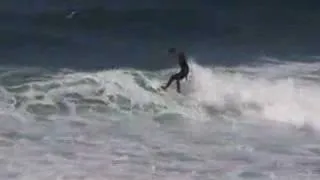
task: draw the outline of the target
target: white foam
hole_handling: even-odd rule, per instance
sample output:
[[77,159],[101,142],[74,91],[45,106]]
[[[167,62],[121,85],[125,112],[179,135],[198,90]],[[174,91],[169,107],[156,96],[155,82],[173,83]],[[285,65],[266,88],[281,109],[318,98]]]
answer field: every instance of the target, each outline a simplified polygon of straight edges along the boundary
[[[1,106],[0,117],[2,125],[0,129],[2,147],[0,157],[4,164],[0,176],[15,179],[153,179],[192,179],[201,178],[236,179],[246,176],[250,177],[250,171],[262,178],[266,178],[269,171],[273,178],[291,175],[299,178],[299,170],[317,169],[318,148],[316,138],[302,137],[297,133],[275,128],[264,132],[265,126],[245,126],[234,131],[229,124],[205,123],[191,130],[179,125],[160,127],[150,119],[155,115],[146,109],[146,114],[129,114],[119,117],[122,121],[118,122],[111,121],[112,113],[99,114],[88,111],[85,117],[76,110],[82,97],[112,103],[107,95],[120,95],[134,103],[141,105],[153,103],[167,105],[171,111],[183,114],[186,117],[177,116],[184,121],[189,118],[196,123],[207,115],[203,105],[221,110],[239,111],[241,115],[223,114],[237,120],[252,118],[257,121],[268,120],[291,123],[301,126],[305,123],[316,126],[319,113],[319,84],[297,76],[289,77],[282,69],[276,70],[277,66],[267,66],[274,72],[283,71],[271,78],[267,73],[260,73],[266,69],[251,67],[251,73],[243,72],[249,67],[226,68],[222,67],[213,69],[191,62],[192,76],[182,85],[187,97],[162,96],[147,90],[137,84],[134,78],[136,74],[153,88],[166,81],[173,71],[160,71],[161,77],[149,78],[144,72],[124,70],[93,72],[75,72],[61,73],[49,80],[32,82],[41,88],[35,88],[28,81],[24,92],[11,93],[4,89],[0,92]],[[23,111],[29,103],[53,104],[59,102],[65,104],[69,109],[69,114],[45,115],[44,121],[29,121],[33,118]],[[26,98],[16,110],[12,105],[11,99],[17,95]],[[78,100],[76,95],[73,100],[64,94],[81,94]],[[274,162],[279,162],[289,167],[274,166]],[[216,121],[215,114],[205,120]],[[302,73],[310,67],[299,66]],[[45,98],[34,98],[41,93]],[[101,88],[105,90],[100,94],[96,92]],[[289,62],[287,66],[295,66]]]
[[[320,128],[320,122],[319,122],[320,113],[319,109],[320,105],[320,84],[306,82],[298,76],[288,78],[288,74],[309,73],[317,70],[314,65],[300,63],[298,64],[294,63],[280,66],[252,67],[242,67],[228,69],[224,68],[214,69],[203,67],[195,63],[192,63],[193,76],[190,85],[193,90],[192,96],[203,103],[223,108],[228,108],[227,105],[231,103],[235,107],[239,108],[242,114],[248,114],[250,112],[258,120],[264,119],[291,123],[300,127],[308,124]],[[243,70],[250,70],[251,74],[243,73]],[[277,78],[269,78],[270,75],[277,74]]]
[[[146,85],[154,89],[167,81],[171,74],[176,69],[168,69],[160,72],[154,72],[154,79],[145,75],[151,72],[144,72],[130,69],[126,69],[103,71],[90,73],[86,72],[61,72],[49,80],[25,83],[31,87],[19,95],[29,99],[20,106],[21,113],[25,113],[24,109],[30,104],[37,103],[54,105],[58,102],[64,103],[69,109],[70,116],[77,116],[76,105],[71,99],[66,99],[65,95],[75,93],[89,99],[101,101],[111,105],[116,108],[121,106],[110,101],[109,96],[119,95],[129,100],[130,106],[140,106],[143,110],[143,106],[152,104],[166,106],[172,112],[183,114],[193,119],[210,119],[210,115],[206,114],[206,110],[201,106],[210,107],[222,112],[236,111],[237,116],[242,116],[233,118],[264,120],[270,120],[291,123],[300,127],[307,125],[320,128],[318,121],[320,114],[319,108],[320,102],[320,85],[313,81],[303,79],[308,75],[312,75],[314,80],[320,77],[317,73],[319,70],[319,63],[297,63],[289,62],[274,64],[267,64],[256,67],[250,66],[241,66],[233,68],[217,67],[214,68],[202,66],[191,60],[191,72],[188,80],[182,83],[182,91],[188,98],[175,98],[174,95],[162,95],[149,91],[137,84],[135,76],[143,81]],[[3,103],[6,103],[2,107],[7,106],[7,100],[14,96],[10,95],[4,90],[2,94]],[[41,100],[35,98],[39,95],[44,97]],[[14,109],[13,105],[9,103],[9,107]],[[98,95],[97,95],[100,90],[104,90]],[[174,89],[175,83],[171,87]],[[33,88],[37,86],[41,88]],[[154,113],[150,111],[148,113]]]

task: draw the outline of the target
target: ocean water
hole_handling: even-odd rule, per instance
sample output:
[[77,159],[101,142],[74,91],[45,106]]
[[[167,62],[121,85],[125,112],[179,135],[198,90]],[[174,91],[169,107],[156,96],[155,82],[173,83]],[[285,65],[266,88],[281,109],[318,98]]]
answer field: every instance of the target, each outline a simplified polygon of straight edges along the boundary
[[[13,0],[0,2],[0,180],[125,180],[129,179],[144,180],[248,180],[317,180],[320,176],[320,95],[319,16],[318,5],[306,2],[285,4],[273,1],[255,3],[249,2],[234,3],[227,1],[190,1],[182,4],[165,1],[140,1],[133,4],[126,1],[43,1],[30,0],[27,4]],[[176,60],[168,59],[166,50],[170,47],[175,47],[186,52],[191,70],[189,77],[181,83],[182,95],[175,92],[175,82],[166,93],[156,89],[168,80],[171,74],[177,71]]]
[[231,68],[200,66],[195,60],[191,62],[191,75],[182,85],[182,96],[175,93],[174,85],[164,95],[154,90],[167,79],[174,68],[157,71],[144,71],[136,69],[116,69],[91,72],[61,69],[54,71],[42,68],[1,67],[1,115],[0,141],[1,161],[0,179],[223,179],[318,179],[320,170],[319,121],[320,84],[319,63],[267,62],[260,66],[239,66]]

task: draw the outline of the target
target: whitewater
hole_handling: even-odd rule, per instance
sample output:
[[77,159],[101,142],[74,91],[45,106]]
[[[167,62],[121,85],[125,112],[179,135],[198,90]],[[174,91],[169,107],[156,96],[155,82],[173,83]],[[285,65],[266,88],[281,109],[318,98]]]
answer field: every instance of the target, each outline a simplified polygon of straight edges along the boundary
[[127,179],[146,180],[157,179],[161,180],[192,179],[282,179],[320,179],[320,142],[319,138],[320,122],[320,62],[290,62],[262,56],[259,63],[229,67],[200,65],[194,59],[191,63],[191,73],[188,79],[182,82],[182,95],[175,94],[175,83],[166,93],[159,93],[156,89],[166,81],[177,68],[152,71],[124,68],[95,71],[84,71],[68,69],[54,69],[31,67],[4,67],[0,68],[0,179],[46,180],[84,180]]

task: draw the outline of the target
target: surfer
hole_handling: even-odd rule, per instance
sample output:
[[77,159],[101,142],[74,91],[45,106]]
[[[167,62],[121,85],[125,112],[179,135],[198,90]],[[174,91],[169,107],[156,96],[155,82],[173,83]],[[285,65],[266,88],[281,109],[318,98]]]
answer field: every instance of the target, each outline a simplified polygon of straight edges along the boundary
[[189,66],[188,66],[185,54],[183,52],[179,52],[179,54],[175,48],[169,48],[168,51],[169,55],[171,55],[175,57],[177,56],[178,58],[178,63],[180,67],[180,72],[177,73],[172,75],[165,86],[161,86],[162,89],[165,90],[170,86],[173,80],[176,80],[177,88],[177,92],[180,93],[181,93],[180,86],[180,80],[184,79],[182,78],[187,78],[187,76],[189,72]]

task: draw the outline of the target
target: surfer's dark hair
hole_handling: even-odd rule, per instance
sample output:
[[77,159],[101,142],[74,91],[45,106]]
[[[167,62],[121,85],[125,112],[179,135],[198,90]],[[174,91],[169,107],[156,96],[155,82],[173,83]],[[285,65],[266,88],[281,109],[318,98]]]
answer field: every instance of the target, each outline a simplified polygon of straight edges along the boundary
[[175,53],[176,52],[176,48],[169,48],[168,51],[168,53]]

